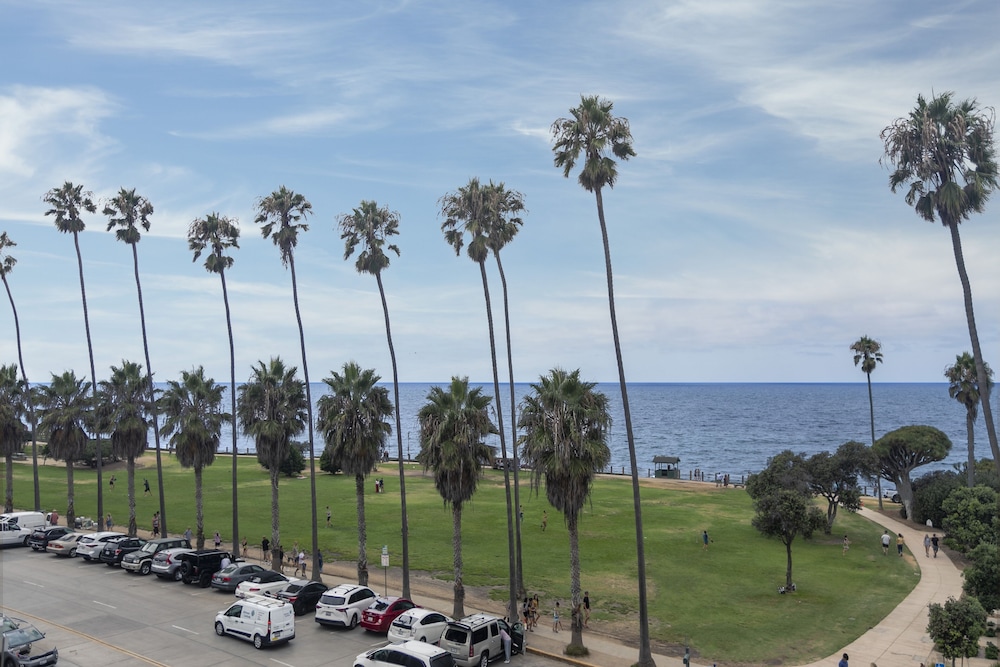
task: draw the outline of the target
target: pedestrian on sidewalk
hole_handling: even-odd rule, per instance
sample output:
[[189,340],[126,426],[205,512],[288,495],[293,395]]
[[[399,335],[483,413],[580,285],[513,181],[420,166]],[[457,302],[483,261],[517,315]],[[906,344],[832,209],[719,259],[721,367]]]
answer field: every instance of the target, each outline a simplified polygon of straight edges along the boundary
[[923,540],[923,544],[925,551],[925,557],[929,557],[930,555],[931,540],[930,536],[925,534]]
[[500,629],[500,634],[505,658],[504,663],[509,665],[511,656],[511,637],[501,624]]
[[939,537],[934,533],[931,538],[931,542],[934,558],[937,558],[938,553],[939,549]]
[[584,628],[589,628],[589,620],[591,613],[591,608],[589,595],[589,591],[584,591],[583,603],[584,609]]
[[838,663],[838,667],[849,667],[848,662],[848,655],[847,653],[843,653],[842,658]]
[[903,550],[905,542],[904,538],[902,534],[898,532],[896,542],[898,556],[903,557]]
[[556,600],[553,612],[553,627],[552,625],[553,632],[558,632],[562,628],[561,624],[560,613],[560,603]]
[[242,549],[241,553],[245,556],[246,556],[248,548],[248,542],[246,536],[244,536],[241,543],[241,549]]
[[884,555],[888,555],[889,548],[891,539],[887,529],[885,529],[881,538],[881,542]]
[[184,537],[188,542],[190,545],[192,538],[192,532],[190,527],[187,527],[187,528],[184,533]]
[[159,536],[159,513],[158,511],[153,514],[152,520],[152,533],[154,538]]
[[262,537],[261,545],[262,553],[262,562],[270,562],[270,542],[267,537]]

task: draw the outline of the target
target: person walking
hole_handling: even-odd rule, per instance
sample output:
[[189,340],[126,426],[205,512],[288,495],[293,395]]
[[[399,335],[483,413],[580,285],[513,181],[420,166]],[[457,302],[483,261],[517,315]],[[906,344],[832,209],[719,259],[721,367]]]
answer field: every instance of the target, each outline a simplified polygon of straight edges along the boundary
[[151,491],[150,486],[148,479],[144,478],[144,496],[149,496],[151,495]]
[[246,536],[244,536],[241,542],[241,553],[245,556],[247,553],[248,546],[248,542]]
[[556,600],[553,610],[553,627],[552,625],[553,632],[559,632],[562,627],[561,625],[560,612],[560,603]]
[[884,555],[888,555],[891,539],[889,533],[885,529],[881,537],[881,542],[882,548]]
[[846,555],[850,547],[850,541],[847,534],[845,534],[843,540],[843,546],[842,555]]
[[221,548],[222,540],[221,536],[218,530],[214,534],[214,539],[215,549],[217,550]]
[[154,538],[159,537],[159,513],[158,511],[153,514],[152,520],[152,534]]
[[187,527],[187,528],[184,533],[184,537],[188,542],[190,545],[193,535],[190,527]]
[[296,575],[301,569],[302,576],[305,577],[306,575],[306,556],[304,551],[300,550],[297,558]]
[[326,508],[326,525],[327,529],[332,527],[331,520],[332,514],[329,505],[327,505]]
[[923,544],[925,551],[925,557],[930,557],[931,537],[925,534],[923,540]]
[[545,532],[547,527],[548,516],[547,515],[547,511],[543,511],[543,515],[541,524],[541,528],[542,532]]
[[842,659],[838,662],[838,667],[849,667],[848,662],[848,656],[847,652],[842,654]]
[[262,562],[270,562],[270,540],[266,537],[262,537],[261,545],[262,553]]
[[710,540],[707,530],[703,530],[702,537],[703,547],[703,551],[708,549],[708,545]]
[[584,628],[589,628],[589,620],[591,613],[591,607],[589,595],[589,591],[584,591],[583,603],[584,609]]
[[931,538],[931,542],[933,553],[933,557],[937,558],[938,553],[939,549],[939,537],[934,533]]
[[898,555],[901,557],[903,556],[903,552],[905,541],[902,533],[898,533],[896,541],[897,551]]
[[112,515],[109,513],[107,513],[106,520],[105,522],[107,531],[111,531],[114,525]]

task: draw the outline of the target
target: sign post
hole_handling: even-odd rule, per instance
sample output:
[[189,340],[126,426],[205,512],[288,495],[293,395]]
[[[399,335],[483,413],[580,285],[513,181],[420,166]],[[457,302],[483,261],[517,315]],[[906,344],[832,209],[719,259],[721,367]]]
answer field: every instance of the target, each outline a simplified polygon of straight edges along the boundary
[[389,554],[387,545],[382,546],[381,559],[381,564],[384,570],[384,594],[388,597],[387,588],[387,569],[389,565]]

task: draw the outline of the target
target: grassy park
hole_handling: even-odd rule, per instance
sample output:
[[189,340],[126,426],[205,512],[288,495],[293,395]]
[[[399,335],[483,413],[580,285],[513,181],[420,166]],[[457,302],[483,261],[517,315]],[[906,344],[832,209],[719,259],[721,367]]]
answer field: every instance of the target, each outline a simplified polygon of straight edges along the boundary
[[[779,541],[762,537],[750,524],[753,514],[749,496],[741,489],[723,489],[707,484],[646,480],[643,493],[650,614],[654,650],[672,652],[689,643],[693,655],[724,663],[800,664],[829,655],[877,624],[917,583],[919,570],[913,558],[883,557],[879,543],[880,527],[842,511],[832,533],[793,544],[795,594],[779,595],[776,589],[784,583],[785,549]],[[631,489],[628,477],[601,477],[581,521],[582,581],[593,603],[592,629],[627,640],[636,636],[637,603]],[[503,476],[491,469],[462,515],[465,586],[479,588],[498,601],[505,596],[507,559]],[[565,606],[570,592],[568,534],[559,514],[522,479],[524,581],[529,593],[539,593],[544,619],[557,599]],[[412,575],[450,579],[452,562],[450,513],[427,476],[416,466],[409,466],[407,480]],[[354,478],[321,473],[316,482],[321,547],[325,561],[357,562],[357,539]],[[378,553],[387,544],[392,567],[401,566],[397,467],[389,463],[374,475],[384,479],[386,493],[375,495],[370,479],[366,499],[369,569],[373,581],[381,580]],[[268,475],[252,457],[240,457],[240,529],[253,546],[270,533],[270,491]],[[310,544],[309,478],[282,478],[280,483],[282,543]],[[204,471],[205,539],[217,530],[230,541],[230,459],[226,456]],[[194,529],[194,482],[191,470],[181,468],[172,456],[164,456],[164,476],[170,533],[179,534],[189,525]],[[138,525],[147,530],[158,503],[154,462],[148,455],[136,475]],[[65,511],[65,470],[61,464],[40,466],[42,507]],[[77,515],[96,515],[96,473],[77,469],[75,477]],[[124,468],[111,469],[118,478],[114,492],[105,488],[104,504],[119,527],[127,523],[128,505]],[[15,463],[15,505],[26,506],[33,497],[30,463]],[[701,545],[701,530],[707,530],[713,541],[706,551]],[[142,497],[142,478],[153,484],[153,495]],[[333,529],[325,528],[325,505],[333,511]],[[853,543],[847,555],[841,555],[845,532]],[[543,510],[550,514],[546,532],[540,529]]]

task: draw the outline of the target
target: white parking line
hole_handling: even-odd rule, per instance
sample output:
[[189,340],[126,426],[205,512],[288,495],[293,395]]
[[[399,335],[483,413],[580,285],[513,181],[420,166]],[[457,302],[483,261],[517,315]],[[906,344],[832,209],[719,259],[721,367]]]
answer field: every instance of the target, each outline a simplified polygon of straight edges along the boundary
[[191,634],[198,635],[201,634],[197,632],[180,626],[174,625],[172,625],[172,627],[182,631],[190,633]]
[[118,607],[108,604],[99,601],[93,600],[94,603],[103,606],[113,609],[115,609]]
[[271,658],[270,660],[276,663],[285,667],[294,667],[293,665]]
[[33,586],[41,588],[42,588],[46,587],[44,585],[33,582],[27,580],[23,580],[23,583]]

